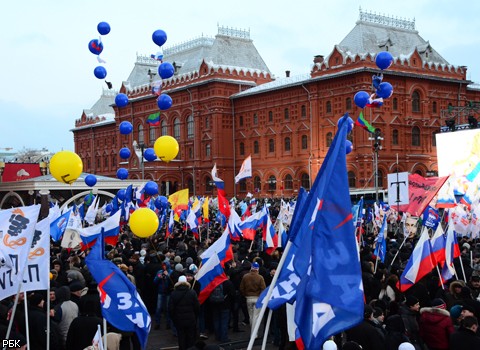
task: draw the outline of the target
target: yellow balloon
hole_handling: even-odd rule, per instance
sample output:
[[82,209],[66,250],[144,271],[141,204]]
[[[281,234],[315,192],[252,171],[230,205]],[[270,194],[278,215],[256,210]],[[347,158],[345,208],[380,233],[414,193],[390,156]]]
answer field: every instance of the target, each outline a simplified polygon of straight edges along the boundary
[[57,181],[62,182],[68,184],[72,184],[81,174],[83,170],[83,163],[80,157],[76,153],[69,151],[59,151],[51,158],[49,168],[52,175]]
[[167,135],[165,135],[160,137],[155,141],[154,148],[155,153],[159,159],[165,162],[169,162],[176,157],[179,151],[179,147],[178,143],[176,139]]
[[150,236],[154,234],[157,230],[159,225],[159,220],[157,214],[152,210],[148,208],[139,208],[133,212],[130,216],[129,221],[129,225],[132,232],[137,236],[141,238],[145,238]]

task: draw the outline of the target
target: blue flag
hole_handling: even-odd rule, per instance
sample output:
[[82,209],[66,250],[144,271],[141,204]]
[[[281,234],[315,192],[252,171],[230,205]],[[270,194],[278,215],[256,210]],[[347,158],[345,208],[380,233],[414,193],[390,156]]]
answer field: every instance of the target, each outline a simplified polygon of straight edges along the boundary
[[66,212],[50,223],[50,234],[52,238],[55,242],[58,242],[65,232],[72,209],[71,209]]
[[385,214],[384,216],[382,225],[377,237],[377,240],[374,252],[374,255],[383,263],[385,262],[386,252],[387,247],[385,235],[386,234],[385,229],[387,220],[387,216]]
[[99,291],[102,308],[102,314],[109,323],[115,327],[123,331],[136,333],[140,342],[142,348],[145,349],[151,324],[151,318],[144,304],[135,287],[118,267],[110,261],[104,258],[104,248],[103,231],[101,236],[95,243],[85,260],[89,270],[97,283]]
[[[302,221],[302,217],[298,213],[303,211],[307,196],[306,192],[304,188],[300,188],[297,201],[293,215],[288,239],[292,240],[292,244],[290,247],[284,262],[283,267],[279,274],[276,285],[274,286],[272,294],[268,304],[268,308],[275,310],[287,302],[291,302],[295,299],[297,288],[300,282],[300,275],[298,275],[293,267],[292,261],[298,251],[302,251],[301,245],[302,235],[295,235],[293,228],[297,226],[299,221]],[[256,305],[257,308],[261,308],[264,299],[269,291],[267,287],[261,294],[258,299]]]
[[[302,254],[296,256],[293,265],[302,267],[306,265],[311,267],[303,277],[297,291],[295,319],[303,343],[307,349],[320,349],[327,338],[357,324],[363,320],[364,299],[359,256],[354,233],[346,163],[346,137],[352,121],[346,113],[339,123],[338,131],[331,145],[311,191],[311,196],[317,200],[312,217],[305,216],[305,220],[311,219],[308,226],[302,225],[300,234],[307,238],[302,246]],[[309,229],[310,235],[302,231]],[[315,202],[311,200],[310,205]]]

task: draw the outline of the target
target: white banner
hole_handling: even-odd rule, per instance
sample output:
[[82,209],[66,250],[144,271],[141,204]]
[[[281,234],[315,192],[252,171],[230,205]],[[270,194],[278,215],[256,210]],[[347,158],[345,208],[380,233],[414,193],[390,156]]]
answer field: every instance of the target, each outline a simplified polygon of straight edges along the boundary
[[235,178],[235,183],[238,183],[241,179],[252,177],[252,169],[251,156],[248,156],[243,162],[239,172]]
[[0,211],[0,250],[3,256],[0,262],[0,300],[17,293],[20,281],[21,275],[27,262],[28,256],[34,235],[35,227],[40,209],[40,205],[34,205],[30,206],[14,208]]
[[49,258],[50,256],[50,228],[49,219],[45,218],[36,224],[31,245],[26,268],[24,272],[24,276],[21,291],[46,290],[49,284],[50,264]]

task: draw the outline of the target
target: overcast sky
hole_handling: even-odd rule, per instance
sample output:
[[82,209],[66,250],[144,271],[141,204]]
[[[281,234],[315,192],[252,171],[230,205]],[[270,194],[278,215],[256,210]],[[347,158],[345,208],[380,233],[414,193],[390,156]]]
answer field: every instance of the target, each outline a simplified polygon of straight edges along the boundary
[[317,0],[301,0],[296,2],[283,0],[203,1],[159,1],[138,0],[133,2],[107,0],[97,1],[24,0],[4,2],[0,15],[0,76],[2,87],[0,95],[0,152],[9,147],[16,149],[45,147],[54,152],[64,149],[73,151],[73,135],[70,131],[84,109],[90,108],[100,96],[105,83],[94,77],[93,70],[98,64],[95,56],[88,51],[89,40],[98,38],[97,24],[103,20],[111,25],[111,33],[103,37],[104,50],[101,56],[106,60],[107,78],[117,90],[132,70],[137,54],[150,55],[159,50],[150,37],[156,29],[163,29],[168,35],[167,47],[202,36],[215,37],[218,25],[250,30],[250,37],[272,73],[281,78],[287,69],[294,75],[309,73],[314,55],[321,54],[327,56],[355,25],[359,17],[359,7],[366,11],[415,20],[418,32],[438,52],[453,65],[468,67],[467,78],[480,84],[480,22],[477,17],[480,12],[480,2],[463,0],[453,2],[444,0],[362,1],[337,0],[329,3]]

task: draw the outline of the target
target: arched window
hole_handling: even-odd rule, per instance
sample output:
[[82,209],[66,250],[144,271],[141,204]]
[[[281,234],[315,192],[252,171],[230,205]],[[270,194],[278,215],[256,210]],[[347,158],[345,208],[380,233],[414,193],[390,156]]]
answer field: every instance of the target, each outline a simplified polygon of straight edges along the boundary
[[287,153],[288,152],[291,150],[291,141],[290,137],[286,137],[284,140],[284,149]]
[[275,144],[274,139],[269,139],[269,152],[272,153],[275,151]]
[[105,169],[108,169],[109,165],[109,159],[107,155],[104,159],[104,163]]
[[412,112],[420,112],[420,95],[418,91],[414,91],[412,94]]
[[412,143],[411,141],[412,146],[420,146],[421,144],[420,132],[420,128],[418,126],[414,126],[412,129]]
[[168,135],[168,130],[166,120],[162,120],[161,125],[161,135],[163,136]]
[[261,180],[259,176],[255,176],[254,179],[253,183],[254,187],[254,191],[256,192],[260,192],[262,188],[261,184]]
[[352,108],[352,101],[350,97],[347,97],[346,100],[346,110],[351,110]]
[[354,172],[353,171],[349,171],[348,174],[348,183],[350,188],[355,188],[356,186],[356,177]]
[[274,112],[270,111],[268,113],[268,120],[269,122],[273,122],[273,113]]
[[331,101],[327,101],[326,104],[326,113],[330,113],[332,112]]
[[326,135],[326,144],[327,148],[328,146],[329,148],[333,141],[333,134],[330,132],[329,131]]
[[285,120],[289,120],[289,110],[290,109],[286,108],[284,110],[284,118]]
[[393,129],[392,134],[392,145],[398,145],[399,141],[398,139],[399,133],[397,129]]
[[284,179],[284,189],[287,190],[292,190],[293,188],[293,179],[291,175],[289,174],[287,174]]
[[246,180],[244,179],[239,182],[239,191],[241,192],[245,192],[247,191],[247,187]]
[[213,184],[214,184],[212,180],[208,175],[205,179],[205,191],[208,192],[212,192],[213,190]]
[[258,123],[258,117],[256,113],[254,113],[253,118],[253,125],[257,125]]
[[207,116],[205,118],[205,127],[206,129],[210,129],[210,118],[211,117]]
[[194,138],[194,120],[193,115],[189,115],[187,119],[187,138],[190,139]]
[[194,193],[194,183],[192,178],[190,177],[188,177],[187,180],[187,184],[189,191],[189,193]]
[[116,167],[116,159],[117,155],[112,155],[111,160],[112,167]]
[[275,191],[277,183],[276,178],[274,175],[271,175],[267,181],[268,186],[268,190],[271,191]]
[[244,122],[243,121],[243,116],[239,116],[239,126],[243,126]]
[[398,110],[398,100],[395,96],[392,101],[392,108],[394,111]]
[[437,103],[438,102],[434,101],[432,103],[432,113],[437,113]]
[[173,135],[175,139],[179,140],[180,138],[180,122],[178,118],[177,117],[174,121],[174,135]]
[[259,143],[258,141],[254,141],[253,146],[254,154],[258,154],[259,152]]
[[151,144],[152,146],[156,139],[156,132],[155,132],[156,130],[154,126],[150,126],[149,129],[149,142],[150,146]]
[[138,127],[138,144],[141,144],[145,142],[144,135],[144,129],[142,124],[139,124]]
[[308,147],[308,139],[307,135],[302,135],[301,140],[301,149],[307,149]]
[[211,146],[208,142],[205,146],[205,153],[206,157],[210,157],[211,155]]
[[244,143],[242,142],[240,142],[239,147],[239,153],[240,155],[244,155],[245,151]]
[[304,189],[309,190],[310,190],[310,182],[309,175],[307,173],[303,173],[301,176],[301,185]]
[[306,118],[307,114],[306,111],[306,107],[307,106],[303,105],[301,107],[301,118]]

